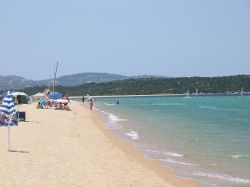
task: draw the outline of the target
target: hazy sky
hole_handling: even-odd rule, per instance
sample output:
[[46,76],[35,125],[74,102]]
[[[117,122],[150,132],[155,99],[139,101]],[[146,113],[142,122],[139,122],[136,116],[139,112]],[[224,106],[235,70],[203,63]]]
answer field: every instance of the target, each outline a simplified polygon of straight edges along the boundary
[[0,0],[0,75],[8,75],[13,74],[36,80],[52,77],[54,64],[59,60],[58,76],[62,75],[85,72],[104,72],[128,75],[139,75],[144,74],[174,76],[207,76],[239,74],[250,74],[250,0],[116,0]]

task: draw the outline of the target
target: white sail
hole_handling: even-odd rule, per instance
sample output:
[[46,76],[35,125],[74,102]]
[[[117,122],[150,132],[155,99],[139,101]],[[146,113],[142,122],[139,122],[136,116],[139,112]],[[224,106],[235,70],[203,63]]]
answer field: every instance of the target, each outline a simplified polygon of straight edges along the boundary
[[188,90],[185,97],[183,98],[191,98],[189,90]]
[[245,95],[244,94],[244,90],[242,86],[241,91],[241,96]]

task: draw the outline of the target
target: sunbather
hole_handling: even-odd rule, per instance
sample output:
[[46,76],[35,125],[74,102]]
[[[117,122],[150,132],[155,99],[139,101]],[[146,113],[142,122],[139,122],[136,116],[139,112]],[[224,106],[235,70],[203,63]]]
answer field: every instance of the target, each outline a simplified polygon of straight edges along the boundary
[[64,109],[68,111],[72,111],[71,110],[68,105],[68,103],[64,103]]

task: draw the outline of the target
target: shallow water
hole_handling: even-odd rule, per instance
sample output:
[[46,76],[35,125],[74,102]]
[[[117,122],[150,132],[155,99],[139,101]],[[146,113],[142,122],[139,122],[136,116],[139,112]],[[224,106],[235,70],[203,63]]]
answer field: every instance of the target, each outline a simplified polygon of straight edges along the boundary
[[[107,121],[107,128],[117,135],[132,142],[139,149],[143,151],[146,157],[158,160],[164,165],[175,168],[176,174],[185,177],[197,179],[203,186],[250,186],[250,105],[250,97],[246,96],[242,97],[238,96],[215,96],[213,97],[194,97],[190,98],[176,97],[139,97],[117,98],[98,98],[96,105]],[[112,104],[117,100],[121,103],[117,105]]]

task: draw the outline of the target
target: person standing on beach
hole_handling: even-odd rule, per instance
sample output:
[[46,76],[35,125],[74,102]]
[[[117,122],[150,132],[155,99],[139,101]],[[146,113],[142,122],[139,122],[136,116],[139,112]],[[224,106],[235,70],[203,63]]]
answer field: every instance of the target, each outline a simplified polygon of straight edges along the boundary
[[94,105],[94,101],[93,98],[90,98],[89,101],[90,110],[92,110]]
[[85,99],[83,95],[82,102],[83,104],[85,100]]

